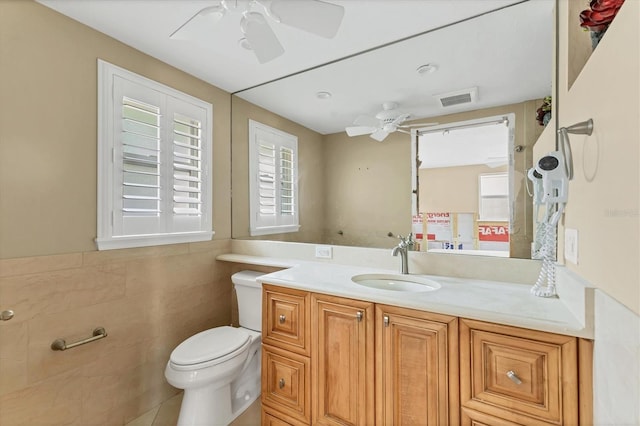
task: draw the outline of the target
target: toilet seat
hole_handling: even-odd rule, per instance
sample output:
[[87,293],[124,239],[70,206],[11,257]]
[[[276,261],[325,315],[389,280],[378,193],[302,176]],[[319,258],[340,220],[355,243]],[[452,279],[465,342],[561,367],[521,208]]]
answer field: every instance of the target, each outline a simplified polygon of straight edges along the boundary
[[170,362],[175,369],[186,370],[197,369],[219,364],[240,354],[250,345],[252,338],[246,331],[241,328],[237,328],[228,326],[224,326],[203,331],[187,339],[175,348],[170,357]]

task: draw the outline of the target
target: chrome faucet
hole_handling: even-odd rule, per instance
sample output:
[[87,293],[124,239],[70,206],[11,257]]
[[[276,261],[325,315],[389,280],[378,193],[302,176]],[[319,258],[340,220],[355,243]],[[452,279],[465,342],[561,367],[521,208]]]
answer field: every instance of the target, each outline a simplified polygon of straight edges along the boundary
[[405,238],[400,235],[397,235],[401,242],[393,248],[392,253],[393,256],[397,256],[400,252],[401,260],[401,274],[408,274],[408,250],[414,245],[414,241],[412,239],[412,234],[409,234],[409,236]]

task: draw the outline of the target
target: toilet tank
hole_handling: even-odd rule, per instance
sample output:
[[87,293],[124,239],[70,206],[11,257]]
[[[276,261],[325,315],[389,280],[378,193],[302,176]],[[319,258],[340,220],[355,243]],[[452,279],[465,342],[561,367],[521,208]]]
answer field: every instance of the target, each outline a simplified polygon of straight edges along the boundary
[[248,270],[244,270],[233,274],[231,278],[236,291],[238,305],[239,325],[242,327],[261,332],[262,318],[262,287],[260,283],[255,280],[266,273]]

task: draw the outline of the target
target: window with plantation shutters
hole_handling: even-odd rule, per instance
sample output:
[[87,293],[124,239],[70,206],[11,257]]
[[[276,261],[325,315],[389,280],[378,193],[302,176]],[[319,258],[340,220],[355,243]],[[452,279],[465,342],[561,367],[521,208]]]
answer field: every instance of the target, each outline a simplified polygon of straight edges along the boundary
[[96,242],[100,250],[210,240],[213,234],[211,204],[211,130],[212,108],[210,104],[105,62],[99,60],[98,127],[98,235]]
[[249,124],[250,188],[250,235],[260,235],[291,232],[296,232],[299,228],[298,198],[297,187],[297,137],[254,121],[250,119]]

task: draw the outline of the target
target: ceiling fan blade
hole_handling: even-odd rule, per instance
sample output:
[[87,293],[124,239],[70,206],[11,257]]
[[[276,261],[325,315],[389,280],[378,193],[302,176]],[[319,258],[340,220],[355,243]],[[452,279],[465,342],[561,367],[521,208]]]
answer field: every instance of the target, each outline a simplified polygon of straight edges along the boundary
[[272,17],[282,23],[320,36],[326,38],[333,38],[336,34],[341,24],[344,14],[344,7],[338,5],[317,0],[273,0],[270,6],[269,12]]
[[426,123],[416,123],[398,126],[398,127],[405,128],[423,127],[428,126],[434,126],[440,124],[436,122],[428,122]]
[[384,130],[380,129],[370,135],[370,137],[380,142],[382,142],[389,134],[390,133]]
[[169,37],[170,39],[179,40],[199,40],[208,39],[207,34],[208,35],[216,24],[225,15],[226,9],[221,5],[219,4],[214,6],[204,8],[198,12],[172,33]]
[[354,124],[358,126],[363,126],[376,128],[380,127],[380,123],[379,120],[373,117],[364,115],[360,115],[354,120]]
[[377,127],[365,126],[350,126],[345,129],[347,135],[351,137],[374,133],[377,129]]
[[410,118],[410,114],[405,114],[402,114],[396,117],[391,124],[395,126],[398,126],[405,121]]
[[280,56],[284,53],[284,49],[277,38],[275,34],[267,22],[263,15],[257,12],[250,12],[243,15],[241,22],[241,28],[247,40],[258,60],[262,64],[270,61]]

